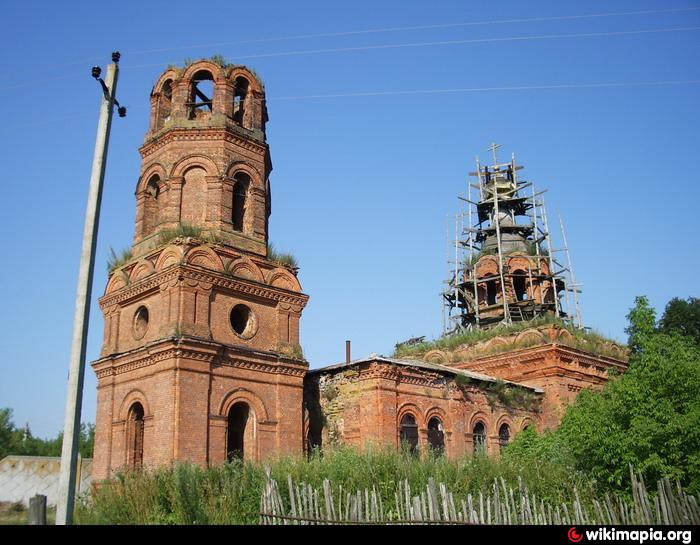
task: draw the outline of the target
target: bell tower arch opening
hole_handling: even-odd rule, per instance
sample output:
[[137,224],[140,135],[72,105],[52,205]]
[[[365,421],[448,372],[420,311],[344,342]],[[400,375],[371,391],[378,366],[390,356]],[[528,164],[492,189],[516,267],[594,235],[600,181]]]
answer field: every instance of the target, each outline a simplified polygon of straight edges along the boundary
[[213,109],[214,87],[214,79],[212,74],[207,70],[200,70],[193,75],[191,82],[187,105],[188,109],[188,119],[199,119],[206,116],[210,116]]

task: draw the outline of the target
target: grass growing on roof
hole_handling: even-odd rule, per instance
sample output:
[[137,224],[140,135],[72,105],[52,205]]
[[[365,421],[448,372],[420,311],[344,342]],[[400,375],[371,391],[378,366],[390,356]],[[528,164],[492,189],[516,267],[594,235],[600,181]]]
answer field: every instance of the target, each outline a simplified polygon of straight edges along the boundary
[[132,257],[131,248],[127,248],[122,250],[117,253],[110,245],[109,252],[107,263],[107,270],[108,274],[110,274],[130,261]]
[[[416,344],[397,347],[393,355],[397,358],[422,356],[429,351],[437,349],[451,351],[463,345],[471,345],[497,337],[552,324],[558,326],[572,334],[572,339],[561,338],[556,342],[575,348],[588,350],[604,356],[619,357],[618,353],[609,349],[608,343],[615,342],[596,332],[577,328],[555,317],[543,317],[534,320],[514,323],[507,326],[499,326],[488,329],[477,329],[450,336],[444,337],[431,341]],[[494,353],[532,346],[541,343],[535,340],[525,341],[493,347],[490,353]]]
[[284,266],[291,268],[298,268],[298,263],[294,255],[290,253],[286,253],[278,252],[272,243],[268,243],[267,250],[267,256],[270,260],[278,263]]

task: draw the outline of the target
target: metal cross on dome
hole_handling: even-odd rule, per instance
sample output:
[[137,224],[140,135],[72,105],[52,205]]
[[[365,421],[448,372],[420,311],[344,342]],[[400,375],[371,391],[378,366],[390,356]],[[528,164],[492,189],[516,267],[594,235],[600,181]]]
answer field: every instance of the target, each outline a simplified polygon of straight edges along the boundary
[[487,150],[492,152],[493,158],[493,165],[497,165],[497,157],[496,153],[497,149],[501,147],[501,145],[494,142],[487,148]]

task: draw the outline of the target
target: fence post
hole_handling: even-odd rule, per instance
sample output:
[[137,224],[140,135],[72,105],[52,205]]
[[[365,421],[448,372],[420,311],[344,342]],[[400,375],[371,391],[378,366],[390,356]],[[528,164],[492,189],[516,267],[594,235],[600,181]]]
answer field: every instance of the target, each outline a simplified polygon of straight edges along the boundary
[[46,516],[47,496],[38,494],[30,498],[28,517],[28,525],[47,525]]

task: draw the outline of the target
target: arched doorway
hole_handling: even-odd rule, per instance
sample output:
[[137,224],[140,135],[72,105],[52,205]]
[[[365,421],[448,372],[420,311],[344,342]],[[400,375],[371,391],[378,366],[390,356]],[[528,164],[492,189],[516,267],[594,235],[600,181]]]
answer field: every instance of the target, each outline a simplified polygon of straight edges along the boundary
[[144,428],[144,410],[141,403],[135,402],[129,409],[127,420],[127,464],[129,468],[136,469],[140,469],[143,464]]
[[443,425],[440,419],[436,417],[432,417],[428,423],[428,441],[429,445],[434,452],[441,455],[444,451],[444,430]]
[[240,459],[255,459],[255,416],[249,405],[244,402],[236,402],[230,409],[228,413],[227,438],[227,460]]
[[418,429],[415,417],[412,414],[408,413],[403,415],[400,422],[400,440],[401,446],[406,445],[412,454],[417,452],[418,446]]

